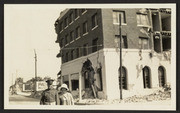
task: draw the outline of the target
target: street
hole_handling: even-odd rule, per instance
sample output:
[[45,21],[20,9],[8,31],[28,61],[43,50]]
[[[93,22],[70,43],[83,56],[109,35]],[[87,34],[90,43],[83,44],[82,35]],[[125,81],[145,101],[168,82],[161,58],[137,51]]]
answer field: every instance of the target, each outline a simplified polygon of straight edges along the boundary
[[37,99],[32,98],[27,96],[21,95],[10,95],[9,98],[9,104],[12,105],[39,105],[39,100]]

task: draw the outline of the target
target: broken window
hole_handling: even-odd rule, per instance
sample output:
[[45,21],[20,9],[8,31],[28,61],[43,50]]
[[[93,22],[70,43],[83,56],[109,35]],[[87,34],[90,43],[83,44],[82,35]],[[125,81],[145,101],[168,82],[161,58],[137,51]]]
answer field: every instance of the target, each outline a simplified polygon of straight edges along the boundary
[[147,14],[137,14],[137,25],[142,26],[149,26],[150,24],[149,25],[149,20]]
[[162,27],[162,31],[171,31],[171,18],[170,14],[162,13],[161,14],[161,19],[162,25],[161,23]]

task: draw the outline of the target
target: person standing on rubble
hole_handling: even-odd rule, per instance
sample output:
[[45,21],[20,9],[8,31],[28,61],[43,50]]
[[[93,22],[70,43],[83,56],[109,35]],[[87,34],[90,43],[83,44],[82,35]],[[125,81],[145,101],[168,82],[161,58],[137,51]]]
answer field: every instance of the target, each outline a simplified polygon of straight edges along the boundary
[[66,84],[62,84],[61,87],[58,88],[59,92],[60,90],[59,95],[60,105],[74,105],[74,100],[72,95],[69,91],[68,86]]
[[46,81],[47,83],[48,88],[42,92],[42,96],[40,100],[40,105],[59,105],[58,92],[57,90],[53,88],[53,81],[55,80],[51,79],[49,79]]

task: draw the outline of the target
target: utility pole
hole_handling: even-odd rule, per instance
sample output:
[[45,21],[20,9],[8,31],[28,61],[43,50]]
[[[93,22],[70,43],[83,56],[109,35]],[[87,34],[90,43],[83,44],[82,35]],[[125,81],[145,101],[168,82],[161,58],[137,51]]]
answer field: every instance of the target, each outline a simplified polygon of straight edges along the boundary
[[122,101],[122,38],[121,40],[122,36],[122,32],[121,34],[122,27],[121,22],[122,24],[121,19],[121,14],[119,14],[119,33],[120,37],[119,35],[120,39],[120,66],[119,70],[120,76],[120,98]]
[[35,58],[34,56],[35,60],[35,81],[37,78],[37,57],[36,50],[34,48]]
[[36,92],[36,87],[37,75],[37,56],[35,48],[34,50],[35,58],[34,56],[35,60],[35,90]]

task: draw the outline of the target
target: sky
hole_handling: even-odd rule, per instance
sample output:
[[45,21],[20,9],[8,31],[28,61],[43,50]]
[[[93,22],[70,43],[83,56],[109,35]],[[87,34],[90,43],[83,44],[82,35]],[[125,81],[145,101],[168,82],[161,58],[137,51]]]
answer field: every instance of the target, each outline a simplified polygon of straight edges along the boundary
[[57,77],[57,74],[60,70],[60,66],[61,62],[60,58],[56,57],[60,49],[58,43],[55,43],[57,36],[56,32],[55,34],[54,24],[56,20],[59,16],[61,11],[63,10],[61,7],[52,5],[5,5],[4,21],[5,21],[4,27],[5,31],[4,46],[5,44],[5,69],[6,73],[5,73],[9,78],[9,84],[12,84],[15,80],[16,76],[21,77],[26,81],[30,79],[35,76],[35,58],[34,49],[36,50],[37,56],[37,76],[43,77],[48,76],[54,79]]

